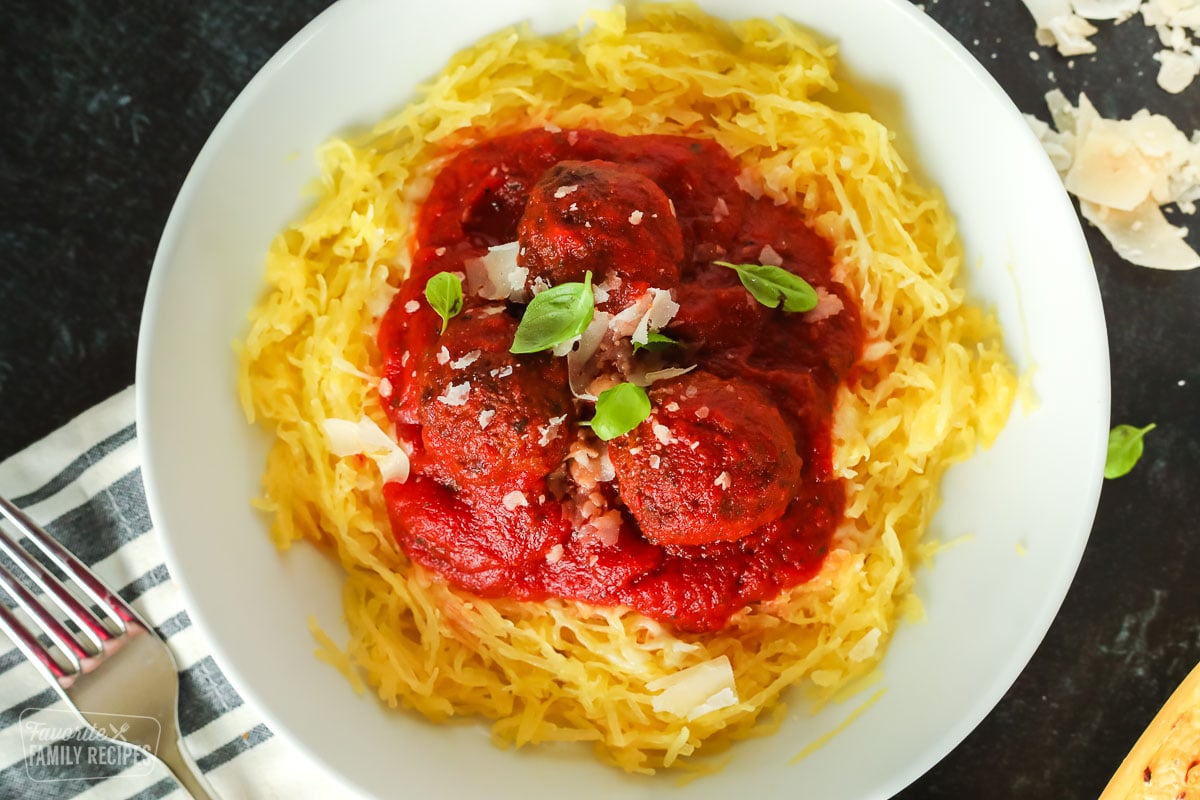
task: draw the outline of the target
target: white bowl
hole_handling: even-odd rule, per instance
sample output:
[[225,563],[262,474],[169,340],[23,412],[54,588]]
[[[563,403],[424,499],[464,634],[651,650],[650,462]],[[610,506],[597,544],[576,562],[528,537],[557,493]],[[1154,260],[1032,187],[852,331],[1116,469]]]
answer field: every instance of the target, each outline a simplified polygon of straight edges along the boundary
[[262,69],[219,123],[188,177],[167,224],[151,276],[141,334],[137,375],[138,420],[149,506],[192,617],[234,685],[265,713],[269,725],[350,787],[375,796],[524,798],[793,796],[797,786],[809,797],[885,797],[899,791],[952,749],[1000,699],[1037,647],[1066,593],[1088,536],[1099,493],[1108,421],[1109,385],[1106,337],[1097,284],[1076,216],[1050,164],[1009,99],[971,56],[928,18],[900,0],[704,0],[704,9],[729,18],[786,14],[840,44],[843,67],[883,121],[902,133],[903,150],[944,193],[962,228],[975,298],[995,306],[1005,327],[1009,351],[1023,370],[1033,366],[1038,408],[1015,416],[993,449],[950,471],[935,528],[945,536],[974,534],[920,574],[918,592],[928,608],[926,622],[901,628],[883,663],[885,694],[851,725],[802,761],[790,763],[800,750],[845,718],[855,703],[832,707],[815,717],[794,712],[778,734],[736,746],[730,768],[681,789],[671,780],[628,777],[581,754],[499,751],[490,745],[484,724],[436,726],[354,694],[338,673],[315,660],[305,618],[312,614],[333,633],[342,630],[338,570],[306,546],[281,555],[269,543],[263,519],[250,508],[264,462],[265,436],[245,424],[236,400],[232,342],[245,334],[246,315],[262,289],[264,255],[273,236],[302,209],[301,189],[316,173],[309,153],[339,130],[374,121],[407,101],[416,82],[433,74],[452,54],[486,33],[526,18],[542,33],[567,28],[599,0],[442,0],[432,3],[344,0],[311,23]]

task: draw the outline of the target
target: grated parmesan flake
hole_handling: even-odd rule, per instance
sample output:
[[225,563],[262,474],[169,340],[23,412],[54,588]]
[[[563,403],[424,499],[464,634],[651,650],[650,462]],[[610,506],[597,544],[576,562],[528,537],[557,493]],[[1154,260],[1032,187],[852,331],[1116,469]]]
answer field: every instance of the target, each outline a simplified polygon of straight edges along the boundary
[[668,427],[660,423],[653,423],[652,430],[654,435],[659,442],[664,445],[668,445],[672,443],[674,439]]
[[564,414],[557,417],[551,418],[546,426],[539,426],[540,437],[538,442],[539,446],[545,447],[549,445],[553,440],[557,438],[561,430],[563,423],[566,419],[568,415]]
[[481,351],[477,349],[469,352],[460,358],[450,363],[451,368],[457,370],[463,369],[472,364],[481,356]]
[[759,260],[761,264],[771,266],[781,267],[783,263],[782,256],[769,244],[763,247],[759,256]]
[[502,499],[502,503],[507,510],[512,511],[519,507],[525,507],[529,505],[528,501],[524,493],[519,490],[515,490],[505,495]]
[[436,399],[447,406],[460,406],[466,404],[470,389],[470,381],[465,381],[458,384],[451,383],[447,388],[445,392]]

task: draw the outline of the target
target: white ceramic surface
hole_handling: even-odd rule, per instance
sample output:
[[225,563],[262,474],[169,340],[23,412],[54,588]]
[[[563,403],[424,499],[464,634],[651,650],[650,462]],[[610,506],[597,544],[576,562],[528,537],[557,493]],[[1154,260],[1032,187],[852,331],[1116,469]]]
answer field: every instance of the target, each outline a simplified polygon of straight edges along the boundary
[[316,172],[309,154],[324,140],[351,125],[370,123],[407,100],[415,82],[434,73],[454,51],[515,20],[529,19],[544,33],[570,26],[597,0],[444,0],[434,3],[345,0],[315,20],[266,65],[222,119],[190,173],[167,224],[151,277],[141,334],[137,377],[138,421],[150,509],[194,623],[211,640],[218,661],[245,697],[264,711],[271,727],[352,788],[375,796],[524,798],[779,797],[884,798],[898,791],[951,750],[999,700],[1032,654],[1062,602],[1089,533],[1099,491],[1109,400],[1106,336],[1097,286],[1077,220],[1057,177],[1009,100],[965,50],[905,1],[891,0],[707,0],[700,5],[728,18],[785,13],[840,44],[845,66],[879,118],[902,131],[906,154],[942,189],[959,220],[972,265],[969,285],[1001,314],[1011,352],[1022,369],[1037,364],[1033,382],[1041,405],[1028,415],[1018,410],[995,448],[950,473],[936,530],[945,537],[971,532],[971,541],[944,554],[918,581],[929,619],[899,632],[883,665],[885,695],[836,738],[799,763],[789,763],[805,746],[849,714],[853,701],[812,718],[794,712],[779,734],[736,747],[729,769],[681,789],[670,779],[629,778],[574,750],[504,752],[490,747],[484,725],[435,726],[354,695],[340,676],[314,659],[305,620],[311,614],[336,635],[341,630],[338,571],[304,546],[280,556],[268,542],[263,519],[250,509],[266,447],[264,435],[246,425],[236,402],[232,342],[243,334],[247,312],[262,289],[263,255],[273,235],[302,208],[301,188]]

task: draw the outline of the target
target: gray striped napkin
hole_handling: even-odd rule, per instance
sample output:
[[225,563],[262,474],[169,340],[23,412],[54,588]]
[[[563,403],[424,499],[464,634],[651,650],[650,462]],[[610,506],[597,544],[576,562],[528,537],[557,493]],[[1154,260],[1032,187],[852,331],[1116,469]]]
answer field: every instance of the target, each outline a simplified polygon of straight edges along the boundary
[[[180,723],[187,747],[221,798],[336,798],[348,795],[269,730],[226,680],[182,605],[179,591],[169,574],[147,510],[138,458],[132,386],[0,465],[0,493],[22,507],[138,610],[170,645],[180,669]],[[162,766],[143,763],[123,768],[101,764],[67,765],[49,763],[30,746],[31,730],[59,728],[70,718],[56,695],[0,632],[0,797],[33,800],[149,800],[187,797]]]

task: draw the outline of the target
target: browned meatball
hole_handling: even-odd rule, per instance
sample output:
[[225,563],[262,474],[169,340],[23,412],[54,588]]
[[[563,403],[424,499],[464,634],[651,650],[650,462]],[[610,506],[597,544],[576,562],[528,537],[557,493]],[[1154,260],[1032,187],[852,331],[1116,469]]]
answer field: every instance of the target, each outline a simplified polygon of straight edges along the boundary
[[654,413],[631,432],[609,443],[609,454],[616,471],[621,498],[636,519],[646,540],[659,545],[694,545],[739,539],[783,514],[799,485],[802,463],[791,431],[774,405],[750,383],[737,379],[723,380],[708,373],[698,372],[686,375],[650,392]]
[[482,486],[521,490],[543,477],[560,464],[566,454],[574,415],[564,359],[555,359],[548,353],[516,356],[508,352],[517,324],[506,312],[490,313],[497,309],[474,308],[451,320],[447,330],[436,340],[419,373],[420,420],[427,459],[461,486]]
[[631,168],[604,161],[563,161],[548,170],[533,188],[517,231],[522,253],[518,262],[530,269],[530,279],[541,277],[552,285],[582,280],[586,271],[591,269],[595,283],[602,283],[611,270],[624,281],[667,289],[678,283],[683,247],[681,233],[667,197],[653,181]]

